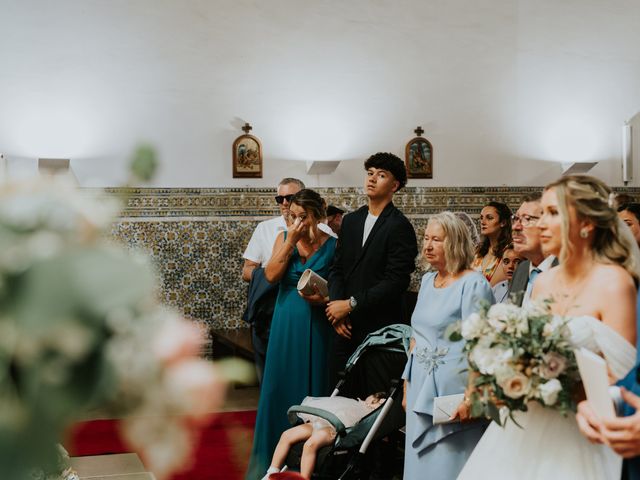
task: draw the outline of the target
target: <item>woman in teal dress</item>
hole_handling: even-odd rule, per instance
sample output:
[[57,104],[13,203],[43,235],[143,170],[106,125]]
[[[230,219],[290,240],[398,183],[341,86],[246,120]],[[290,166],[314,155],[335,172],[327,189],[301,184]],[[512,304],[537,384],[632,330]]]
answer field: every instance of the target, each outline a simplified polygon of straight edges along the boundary
[[448,480],[455,479],[482,435],[487,422],[473,421],[462,423],[458,420],[443,424],[433,424],[434,397],[464,393],[467,384],[466,357],[463,351],[464,342],[452,342],[444,335],[447,327],[477,311],[480,302],[494,303],[493,295],[489,284],[483,275],[470,269],[473,253],[473,248],[467,226],[451,212],[443,212],[429,218],[423,241],[422,256],[432,270],[424,275],[411,321],[412,331],[411,352],[405,372],[406,438],[405,451],[404,478],[408,480],[423,478],[431,480]]
[[265,268],[265,276],[269,282],[281,282],[273,317],[260,396],[251,458],[247,476],[248,480],[261,479],[265,474],[280,436],[289,426],[287,411],[290,406],[301,403],[305,396],[324,396],[328,390],[327,360],[331,345],[332,329],[324,311],[325,299],[319,294],[303,296],[297,291],[297,283],[305,269],[310,269],[324,278],[328,278],[328,270],[333,258],[336,240],[318,229],[318,222],[325,217],[324,202],[318,193],[304,188],[292,197],[290,210],[291,224],[287,231],[280,234],[275,241],[272,257]]

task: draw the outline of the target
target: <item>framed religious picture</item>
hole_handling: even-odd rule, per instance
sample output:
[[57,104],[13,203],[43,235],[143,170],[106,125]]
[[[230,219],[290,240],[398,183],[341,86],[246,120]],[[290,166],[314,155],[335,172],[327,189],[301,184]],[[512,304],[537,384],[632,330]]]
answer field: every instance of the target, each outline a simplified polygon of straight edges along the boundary
[[422,137],[423,130],[419,125],[414,131],[417,136],[408,142],[405,149],[405,162],[408,178],[433,178],[433,149],[432,145],[426,138]]
[[262,178],[263,167],[262,154],[262,148],[260,140],[249,133],[252,129],[251,124],[245,123],[242,129],[245,133],[237,138],[233,144],[233,178]]

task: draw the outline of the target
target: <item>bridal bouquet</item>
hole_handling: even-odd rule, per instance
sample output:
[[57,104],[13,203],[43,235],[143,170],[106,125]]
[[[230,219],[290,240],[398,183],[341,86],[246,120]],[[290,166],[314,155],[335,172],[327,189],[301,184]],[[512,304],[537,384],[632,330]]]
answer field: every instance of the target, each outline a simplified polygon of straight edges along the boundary
[[45,478],[33,472],[59,472],[59,443],[68,426],[90,410],[126,416],[121,433],[127,443],[142,456],[148,467],[161,479],[179,467],[189,455],[198,423],[224,400],[225,383],[220,367],[198,357],[203,336],[199,327],[158,304],[154,270],[146,256],[130,252],[108,240],[108,233],[119,206],[93,198],[71,186],[42,180],[24,184],[0,185],[0,462],[3,478]]
[[464,340],[474,390],[470,397],[472,417],[488,417],[502,425],[505,414],[515,422],[513,415],[514,411],[526,411],[528,402],[535,401],[546,407],[558,410],[565,415],[576,406],[572,393],[580,379],[570,340],[570,333],[565,319],[551,314],[548,302],[532,303],[522,308],[506,303],[496,304],[488,308],[485,304],[478,313],[474,313],[460,323],[457,329],[448,334],[452,340]]

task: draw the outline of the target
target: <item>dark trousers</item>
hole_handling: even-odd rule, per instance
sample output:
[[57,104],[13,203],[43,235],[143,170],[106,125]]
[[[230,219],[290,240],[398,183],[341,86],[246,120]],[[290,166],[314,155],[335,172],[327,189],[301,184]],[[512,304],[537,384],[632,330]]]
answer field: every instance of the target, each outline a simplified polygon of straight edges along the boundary
[[336,333],[333,342],[331,353],[328,364],[329,366],[329,378],[331,389],[329,395],[339,380],[339,372],[343,371],[349,358],[366,337],[369,332],[359,332],[355,329],[352,333],[352,339],[347,339],[340,336]]

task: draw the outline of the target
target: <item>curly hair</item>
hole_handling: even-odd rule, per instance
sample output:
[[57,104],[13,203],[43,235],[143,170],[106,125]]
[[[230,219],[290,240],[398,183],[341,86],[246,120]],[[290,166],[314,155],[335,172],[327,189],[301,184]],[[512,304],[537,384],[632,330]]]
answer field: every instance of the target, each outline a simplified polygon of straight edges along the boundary
[[[491,253],[497,258],[501,258],[506,247],[508,245],[512,242],[512,237],[511,220],[512,212],[510,208],[502,202],[490,201],[484,207],[492,207],[497,210],[499,221],[505,225],[501,227],[497,242]],[[483,236],[475,249],[475,253],[477,257],[483,257],[489,253],[490,247],[490,241],[488,237]]]
[[570,175],[559,179],[547,185],[545,191],[553,189],[557,196],[558,206],[562,219],[561,229],[562,235],[562,245],[560,253],[560,262],[564,261],[571,254],[574,247],[569,237],[569,206],[574,208],[578,219],[587,220],[593,224],[594,230],[592,248],[596,259],[602,263],[617,264],[626,269],[638,284],[637,266],[630,237],[621,233],[620,224],[614,205],[614,197],[611,189],[603,182],[597,178],[585,175]]
[[372,168],[384,169],[390,172],[399,183],[399,186],[396,192],[405,186],[407,182],[407,171],[404,162],[394,154],[380,152],[371,156],[365,161],[364,166],[365,170]]

